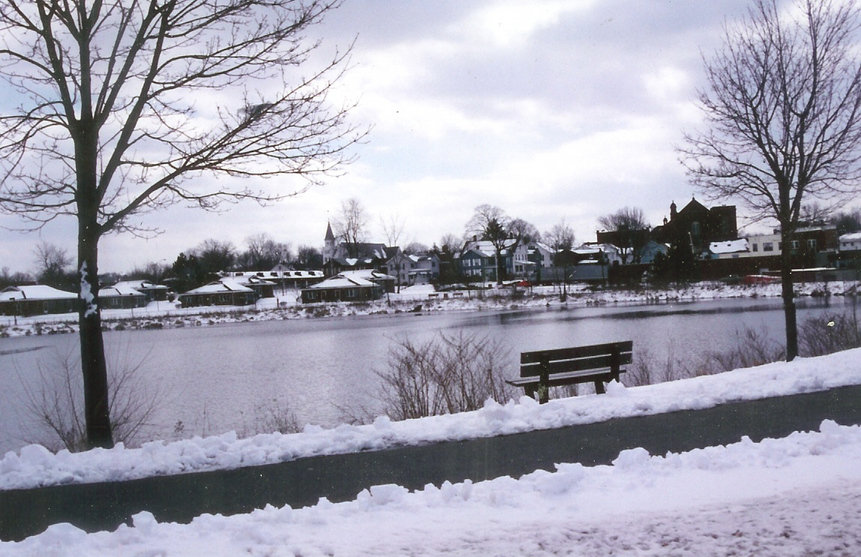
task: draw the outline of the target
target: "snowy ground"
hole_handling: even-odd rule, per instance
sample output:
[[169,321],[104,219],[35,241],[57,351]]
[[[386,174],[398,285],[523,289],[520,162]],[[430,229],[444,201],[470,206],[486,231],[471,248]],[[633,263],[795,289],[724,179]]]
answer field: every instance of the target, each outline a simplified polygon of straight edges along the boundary
[[[171,302],[154,302],[143,308],[101,311],[104,328],[116,330],[204,326],[222,323],[399,313],[419,310],[423,312],[494,310],[565,305],[598,305],[618,303],[654,303],[732,298],[765,297],[780,297],[780,284],[756,285],[729,285],[719,282],[700,282],[669,289],[602,289],[581,283],[567,286],[567,300],[561,303],[559,287],[544,286],[527,289],[519,288],[515,298],[510,287],[454,293],[435,292],[431,285],[413,286],[388,295],[383,299],[367,303],[339,303],[303,305],[297,301],[300,292],[291,290],[277,292],[276,297],[260,299],[254,306],[219,306],[182,308]],[[0,338],[18,336],[77,332],[77,313],[26,317],[0,316]],[[815,282],[797,284],[795,288],[797,296],[843,295],[857,291],[857,281]]]
[[745,438],[733,445],[694,450],[688,453],[650,456],[642,449],[623,451],[611,466],[584,467],[578,464],[560,464],[554,473],[540,471],[517,479],[506,477],[479,483],[446,484],[411,493],[395,485],[377,486],[362,492],[351,502],[333,504],[323,500],[312,508],[270,508],[231,517],[204,515],[187,525],[156,522],[148,512],[135,515],[133,527],[121,526],[117,531],[88,534],[68,524],[53,525],[45,532],[18,543],[0,542],[0,554],[7,556],[217,556],[432,555],[485,556],[534,555],[859,555],[861,544],[861,426],[845,427],[826,420],[818,432],[793,434],[786,438],[755,443]]
[[[311,508],[270,508],[231,517],[203,515],[188,525],[157,523],[149,513],[136,514],[133,527],[122,526],[117,531],[88,534],[66,523],[55,526],[20,543],[0,542],[0,556],[131,555],[135,556],[340,555],[861,555],[861,428],[824,421],[817,432],[796,433],[782,439],[754,443],[745,438],[734,444],[650,457],[643,448],[623,451],[611,466],[558,465],[555,473],[539,471],[517,479],[505,477],[486,482],[434,485],[413,493],[395,485],[375,486],[359,494],[353,502],[333,504],[323,500]],[[33,445],[0,459],[0,488],[109,479],[292,459],[300,456],[496,434],[686,408],[700,408],[731,400],[814,391],[861,382],[860,349],[836,354],[632,389],[613,384],[606,395],[590,395],[538,405],[525,399],[505,405],[491,404],[476,412],[396,423],[383,418],[368,426],[342,426],[328,431],[316,427],[295,435],[261,435],[240,441],[233,435],[146,445],[142,448],[53,455]]]

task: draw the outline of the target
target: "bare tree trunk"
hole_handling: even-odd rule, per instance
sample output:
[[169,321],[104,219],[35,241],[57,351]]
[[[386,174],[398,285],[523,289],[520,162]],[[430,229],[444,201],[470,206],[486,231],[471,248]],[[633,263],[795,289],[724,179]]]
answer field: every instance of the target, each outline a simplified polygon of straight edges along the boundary
[[798,339],[796,309],[794,301],[794,297],[791,254],[791,235],[785,231],[787,227],[783,226],[781,236],[782,245],[781,262],[781,277],[783,304],[785,317],[786,349],[786,361],[792,361],[798,354]]
[[79,333],[84,392],[84,407],[87,435],[87,444],[89,448],[101,447],[110,448],[114,446],[110,421],[107,371],[98,295],[100,286],[98,275],[98,243],[102,232],[98,222],[98,209],[100,205],[97,186],[97,143],[93,134],[83,132],[76,142],[78,230],[79,314]]
[[90,448],[99,447],[111,448],[113,443],[109,412],[107,371],[98,300],[99,283],[98,278],[97,239],[90,238],[82,224],[79,239],[80,300],[79,317],[79,330],[82,370],[84,385],[84,396],[87,442]]

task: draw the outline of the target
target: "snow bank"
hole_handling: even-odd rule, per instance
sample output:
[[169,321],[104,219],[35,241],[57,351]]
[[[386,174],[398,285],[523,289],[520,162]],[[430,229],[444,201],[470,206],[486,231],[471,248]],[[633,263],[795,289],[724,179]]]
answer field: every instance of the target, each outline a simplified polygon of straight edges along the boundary
[[211,557],[241,555],[490,555],[631,554],[642,555],[697,554],[718,555],[857,554],[861,540],[861,515],[857,511],[861,496],[861,427],[822,422],[819,432],[795,433],[783,439],[768,439],[756,444],[745,438],[738,443],[652,457],[642,449],[624,450],[611,466],[585,467],[579,464],[559,464],[555,472],[538,471],[516,479],[507,476],[484,482],[446,483],[413,492],[396,485],[379,485],[363,491],[351,502],[333,504],[322,498],[316,506],[298,509],[269,507],[239,516],[202,515],[187,525],[158,522],[149,511],[133,516],[133,526],[120,526],[116,531],[88,534],[68,524],[59,524],[19,543],[0,543],[2,555],[207,555]]
[[816,358],[800,358],[790,363],[782,362],[724,373],[641,387],[627,388],[617,383],[609,385],[607,395],[592,395],[556,400],[541,406],[527,396],[503,405],[490,401],[479,411],[397,422],[381,417],[371,424],[362,426],[343,425],[330,429],[312,426],[297,434],[265,434],[239,440],[235,433],[170,442],[151,442],[133,450],[119,446],[110,450],[99,449],[81,453],[60,452],[55,455],[39,445],[29,445],[0,459],[0,490],[62,484],[108,481],[282,462],[311,456],[383,449],[398,446],[485,437],[602,421],[614,418],[704,408],[727,402],[818,391],[861,383],[861,367],[857,364],[861,348]]

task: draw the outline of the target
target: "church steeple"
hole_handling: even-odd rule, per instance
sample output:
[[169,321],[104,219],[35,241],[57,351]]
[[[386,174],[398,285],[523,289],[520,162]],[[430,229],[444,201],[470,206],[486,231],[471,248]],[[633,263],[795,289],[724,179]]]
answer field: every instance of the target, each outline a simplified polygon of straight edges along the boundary
[[323,260],[324,264],[334,258],[336,248],[335,243],[335,239],[330,222],[327,222],[327,228],[324,240],[323,256]]

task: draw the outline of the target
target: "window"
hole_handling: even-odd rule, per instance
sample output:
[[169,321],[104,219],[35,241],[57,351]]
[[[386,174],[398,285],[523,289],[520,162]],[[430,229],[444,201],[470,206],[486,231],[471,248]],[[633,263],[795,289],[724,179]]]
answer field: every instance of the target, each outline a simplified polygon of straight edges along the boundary
[[698,238],[701,234],[701,225],[699,221],[694,221],[691,225],[691,233],[693,237]]
[[808,239],[807,242],[807,246],[808,250],[815,251],[817,248],[817,240],[815,239]]
[[773,243],[771,242],[764,242],[763,245],[763,251],[766,252],[770,252],[774,251]]
[[752,251],[754,252],[758,252],[758,244],[754,243],[752,245]]

